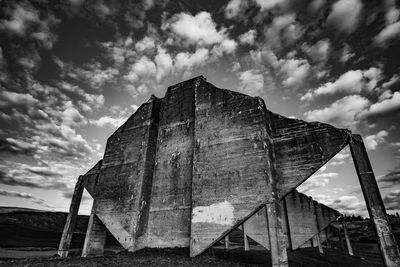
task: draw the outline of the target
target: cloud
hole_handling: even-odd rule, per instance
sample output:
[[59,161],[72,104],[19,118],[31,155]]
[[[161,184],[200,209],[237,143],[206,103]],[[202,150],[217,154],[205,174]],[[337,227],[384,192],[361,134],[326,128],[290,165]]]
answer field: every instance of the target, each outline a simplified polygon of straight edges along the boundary
[[338,173],[318,173],[313,175],[297,188],[299,192],[308,193],[315,191],[315,189],[322,188],[328,185],[330,181],[330,179],[338,176]]
[[385,188],[391,188],[396,185],[400,185],[400,166],[397,166],[397,167],[390,171],[386,174],[377,179],[377,180],[379,184],[383,184],[382,187]]
[[139,41],[135,44],[135,48],[140,52],[142,52],[149,49],[154,49],[155,47],[155,40],[153,38],[146,36],[141,40]]
[[357,95],[351,95],[342,98],[333,103],[328,107],[321,109],[312,110],[304,113],[306,120],[311,121],[319,121],[329,123],[334,125],[338,127],[350,128],[354,128],[358,121],[358,117],[359,113],[366,109],[369,105],[369,100],[361,96]]
[[383,99],[383,100],[371,105],[368,110],[364,111],[361,115],[364,117],[377,117],[386,116],[394,114],[399,110],[400,110],[400,92],[395,92],[390,97]]
[[0,94],[0,108],[5,108],[18,106],[22,107],[27,108],[31,107],[38,103],[38,100],[28,93],[19,93],[7,91],[1,91]]
[[391,192],[383,198],[383,201],[385,205],[386,210],[393,211],[398,211],[400,208],[400,190],[395,190]]
[[269,10],[276,7],[286,3],[288,1],[284,0],[267,0],[269,1],[261,0],[255,0],[255,3],[259,6],[261,11]]
[[196,66],[204,65],[209,57],[209,50],[205,48],[199,48],[193,53],[192,54],[188,52],[181,52],[176,55],[175,60],[175,66],[178,71],[186,70],[190,70],[194,68]]
[[318,41],[318,42],[311,46],[304,44],[302,46],[302,50],[311,58],[313,62],[326,62],[328,59],[329,53],[331,49],[331,45],[329,39],[323,39]]
[[251,69],[253,70],[249,70],[239,73],[239,77],[238,77],[240,81],[239,90],[244,93],[252,96],[256,96],[261,94],[263,89],[264,83],[264,79],[262,74],[260,74],[258,70],[257,70]]
[[137,81],[139,78],[144,77],[151,77],[155,76],[157,71],[156,66],[153,61],[151,61],[147,56],[143,56],[133,64],[130,69],[128,74],[125,75],[124,78],[131,82]]
[[9,190],[0,189],[0,194],[1,196],[12,197],[28,199],[32,201],[34,203],[44,207],[51,208],[53,207],[49,205],[48,205],[46,201],[43,199],[35,196],[31,194]]
[[38,41],[47,49],[51,49],[57,37],[51,30],[61,21],[52,14],[44,12],[40,12],[30,4],[25,2],[23,3],[15,4],[13,9],[8,11],[8,19],[4,19],[0,21],[0,30],[4,31],[10,34],[16,35],[25,38],[31,38]]
[[327,16],[327,25],[335,29],[340,33],[344,33],[348,34],[352,32],[356,29],[358,25],[361,12],[363,6],[361,0],[339,0],[333,4],[331,13]]
[[276,50],[280,50],[285,47],[289,46],[293,44],[301,38],[304,32],[304,28],[300,24],[296,22],[296,18],[295,14],[287,14],[283,15],[274,17],[271,24],[267,26],[265,32],[265,36],[266,44]]
[[382,78],[382,71],[378,68],[372,67],[369,69],[364,71],[360,70],[351,70],[346,72],[339,77],[336,81],[332,82],[328,82],[324,84],[318,88],[314,90],[310,90],[300,98],[301,101],[309,101],[314,99],[319,96],[327,95],[348,94],[359,94],[364,88],[370,92],[376,88],[377,84]]
[[280,73],[284,74],[284,79],[282,82],[283,85],[287,87],[301,86],[308,75],[309,74],[310,66],[307,60],[303,59],[288,59],[280,61]]
[[257,34],[256,30],[252,29],[247,32],[242,34],[238,37],[240,42],[240,43],[245,44],[253,45],[255,41]]
[[128,118],[126,117],[115,118],[108,116],[103,116],[96,120],[90,120],[90,123],[96,125],[100,127],[110,126],[115,129],[122,125],[124,123],[125,123]]
[[374,150],[377,148],[379,144],[382,144],[386,142],[385,137],[389,136],[388,135],[388,132],[384,130],[382,130],[375,134],[367,136],[364,139],[365,145],[367,150]]
[[243,9],[247,7],[247,1],[239,0],[230,0],[226,7],[225,8],[225,17],[229,19],[231,19],[239,15],[243,10]]
[[374,41],[376,45],[383,47],[385,47],[390,44],[393,40],[400,39],[400,21],[397,22],[389,25],[388,25],[374,37]]
[[220,43],[226,38],[225,29],[221,29],[219,32],[216,28],[216,23],[212,19],[210,13],[203,11],[193,16],[186,13],[181,13],[173,15],[172,17],[163,24],[162,28],[171,30],[175,34],[179,37],[184,40],[184,43],[190,44],[194,44],[202,46],[205,45],[209,45],[217,43]]
[[170,54],[167,53],[166,49],[165,49],[160,46],[158,46],[157,50],[158,52],[154,59],[157,69],[156,77],[157,81],[159,81],[170,73],[173,69],[173,61],[170,55]]

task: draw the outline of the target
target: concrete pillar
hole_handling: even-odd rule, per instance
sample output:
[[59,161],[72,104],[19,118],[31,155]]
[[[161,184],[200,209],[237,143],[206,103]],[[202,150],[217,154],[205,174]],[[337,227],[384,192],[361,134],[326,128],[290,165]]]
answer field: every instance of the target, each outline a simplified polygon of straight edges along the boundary
[[246,233],[245,224],[243,224],[242,227],[243,232],[244,244],[244,249],[245,251],[249,251],[250,250],[249,247],[249,243],[248,238]]
[[106,228],[94,212],[95,201],[94,201],[90,217],[86,234],[82,253],[82,257],[93,256],[103,255],[107,235]]
[[282,221],[282,217],[280,205],[278,201],[274,201],[271,203],[266,203],[266,214],[267,218],[269,235],[270,245],[270,249],[272,265],[274,267],[288,267],[288,260],[286,248],[285,236],[283,230]]
[[341,228],[338,228],[338,232],[339,240],[340,248],[343,249],[344,249],[342,237],[342,233],[340,232],[342,232]]
[[67,257],[68,255],[69,248],[72,237],[75,227],[78,212],[84,188],[83,183],[83,176],[79,176],[77,183],[76,183],[70,206],[69,211],[64,228],[58,250],[58,255],[62,257]]
[[350,147],[355,167],[361,186],[370,217],[373,223],[378,242],[385,266],[391,267],[400,266],[400,255],[399,248],[397,244],[390,225],[387,218],[386,212],[375,177],[364,145],[360,135],[352,135],[350,139]]
[[326,242],[326,246],[327,248],[331,248],[331,244],[329,238],[329,227],[326,227],[325,230]]
[[342,223],[344,235],[345,235],[346,244],[349,255],[353,256],[354,255],[352,245],[351,247],[351,243],[347,229],[345,220],[343,219]]
[[324,253],[323,250],[319,234],[316,235],[316,240],[318,247],[320,253]]
[[229,235],[228,235],[226,236],[225,237],[225,249],[229,249]]

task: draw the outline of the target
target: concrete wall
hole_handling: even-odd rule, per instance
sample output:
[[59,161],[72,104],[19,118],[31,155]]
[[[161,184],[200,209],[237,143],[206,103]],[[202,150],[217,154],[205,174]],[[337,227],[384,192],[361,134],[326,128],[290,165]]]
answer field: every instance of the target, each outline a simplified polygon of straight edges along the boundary
[[148,234],[145,245],[149,247],[189,247],[190,222],[192,206],[191,195],[192,182],[194,135],[194,90],[197,80],[195,79],[168,88],[166,95],[162,100],[160,112],[161,117],[158,132],[156,155],[156,160],[153,183],[150,209]]
[[[230,91],[216,88],[202,77],[198,77],[170,87],[163,99],[153,98],[143,105],[109,138],[103,160],[94,167],[85,177],[85,186],[96,201],[95,214],[126,249],[135,250],[145,247],[186,247],[190,245],[192,256],[199,254],[222,238],[267,203],[276,203],[325,163],[347,143],[347,132],[325,124],[305,122],[286,118],[268,111],[261,99]],[[292,230],[287,221],[289,214],[282,217],[283,231],[287,235]]]
[[125,249],[135,250],[135,235],[144,233],[145,223],[140,219],[147,213],[151,194],[150,193],[152,184],[153,168],[152,164],[147,164],[146,160],[151,159],[155,152],[155,140],[157,132],[156,130],[158,125],[159,103],[158,99],[153,98],[144,104],[128,119],[126,123],[117,130],[108,140],[102,164],[95,195],[96,207],[95,213],[98,217]]
[[268,140],[268,135],[266,129],[263,106],[259,99],[225,90],[218,89],[208,83],[202,83],[196,90],[195,103],[196,107],[195,116],[195,149],[192,191],[191,256],[200,253],[217,241],[236,226],[247,216],[256,211],[271,195],[271,189],[268,182],[273,178],[268,175],[270,164]]
[[295,119],[290,119],[280,115],[269,112],[268,116],[271,121],[272,133],[274,144],[276,171],[280,195],[283,197],[303,182],[347,145],[349,138],[348,130],[338,129],[330,125],[317,122],[310,123]]

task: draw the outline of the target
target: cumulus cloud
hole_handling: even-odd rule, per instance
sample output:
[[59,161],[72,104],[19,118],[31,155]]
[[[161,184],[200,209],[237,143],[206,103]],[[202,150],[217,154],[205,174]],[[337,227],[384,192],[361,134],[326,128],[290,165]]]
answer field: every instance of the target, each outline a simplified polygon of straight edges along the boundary
[[383,188],[391,188],[395,185],[400,185],[400,166],[397,166],[397,167],[390,171],[386,174],[377,179],[380,185],[381,183]]
[[124,77],[127,81],[133,82],[137,81],[139,78],[144,77],[152,77],[156,75],[157,70],[156,66],[152,60],[151,60],[146,56],[142,56],[141,58],[134,63],[131,67],[129,71]]
[[186,70],[190,70],[194,68],[195,66],[199,66],[205,64],[207,59],[209,58],[209,50],[205,48],[199,48],[193,53],[185,52],[181,52],[176,55],[175,60],[175,67],[176,67],[178,71]]
[[313,45],[309,46],[311,45],[303,44],[302,47],[303,51],[311,58],[313,62],[326,62],[328,58],[331,47],[331,45],[329,39],[322,39]]
[[155,61],[157,69],[156,77],[157,81],[159,81],[166,76],[172,71],[173,67],[173,61],[170,55],[170,54],[167,53],[166,49],[165,49],[160,46],[159,45],[157,49],[158,53],[155,57]]
[[397,22],[392,24],[387,25],[382,31],[381,31],[375,36],[374,41],[378,46],[385,47],[390,44],[393,40],[400,39],[400,21]]
[[230,0],[226,7],[225,8],[225,17],[229,19],[231,19],[239,15],[241,11],[247,7],[247,1],[239,0]]
[[338,127],[349,128],[354,128],[359,120],[358,115],[370,105],[369,100],[361,96],[357,95],[351,95],[342,98],[331,104],[330,106],[325,108],[308,111],[304,114],[305,118],[309,121],[319,121],[329,123],[334,125]]
[[285,77],[282,83],[284,86],[291,87],[295,86],[300,86],[308,75],[309,74],[310,66],[307,60],[301,59],[288,59],[280,61],[280,72],[285,75],[283,76]]
[[140,52],[142,52],[149,49],[154,49],[155,47],[155,40],[152,38],[148,36],[145,36],[142,40],[138,41],[135,45],[135,48]]
[[301,101],[308,101],[313,99],[319,96],[325,95],[346,94],[357,94],[361,92],[364,87],[367,91],[371,91],[376,88],[377,84],[382,78],[382,71],[378,68],[372,67],[366,71],[358,70],[351,70],[341,75],[336,81],[323,84],[322,86],[314,90],[310,90],[305,94],[301,97]]
[[181,13],[173,15],[170,19],[165,22],[162,27],[165,29],[169,29],[186,43],[188,44],[205,45],[209,45],[217,43],[220,43],[226,38],[225,29],[217,30],[216,25],[212,18],[210,13],[203,11],[193,16],[186,13]]
[[386,142],[385,138],[388,136],[388,132],[384,130],[382,130],[375,134],[366,136],[364,139],[364,142],[367,150],[375,150],[378,146],[378,145],[382,144]]
[[125,123],[128,118],[126,117],[115,118],[108,116],[103,116],[96,120],[91,120],[90,123],[96,125],[100,127],[104,127],[108,126],[114,129],[118,128],[120,126],[124,123]]
[[254,30],[250,30],[247,32],[242,34],[238,37],[240,42],[240,43],[244,44],[248,44],[253,45],[255,41],[256,35],[257,37],[257,32]]
[[391,96],[371,105],[368,110],[364,111],[361,116],[369,117],[373,117],[386,116],[394,114],[398,111],[400,110],[400,92],[394,92]]
[[313,175],[297,188],[298,190],[299,191],[306,194],[315,191],[315,189],[322,188],[328,185],[330,181],[330,179],[338,176],[338,173],[332,173],[318,173]]
[[284,0],[267,0],[269,1],[261,0],[255,0],[255,3],[259,6],[261,11],[268,10],[286,3],[288,1]]
[[277,50],[279,50],[283,48],[293,44],[295,42],[300,39],[304,32],[303,28],[300,24],[296,22],[296,18],[295,14],[287,14],[283,15],[274,17],[271,24],[266,27],[265,35],[266,43],[271,47]]
[[256,96],[260,95],[263,89],[264,83],[264,79],[262,74],[257,70],[249,70],[239,73],[239,77],[240,83],[239,90],[244,93],[249,95]]
[[339,0],[333,4],[331,13],[327,16],[327,25],[335,29],[340,33],[344,33],[348,34],[352,32],[356,29],[358,25],[361,12],[363,6],[361,0]]

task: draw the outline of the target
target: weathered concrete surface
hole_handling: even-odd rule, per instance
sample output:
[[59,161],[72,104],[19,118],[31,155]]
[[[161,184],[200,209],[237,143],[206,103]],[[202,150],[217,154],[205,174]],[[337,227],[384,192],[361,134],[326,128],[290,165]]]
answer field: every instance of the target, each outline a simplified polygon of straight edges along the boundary
[[[295,249],[299,247],[309,247],[311,243],[310,239],[315,238],[318,232],[322,235],[325,241],[325,236],[324,229],[327,227],[340,216],[339,212],[313,200],[314,214],[310,203],[310,208],[304,213],[304,206],[307,200],[312,201],[311,198],[295,190],[281,200],[281,208],[283,228],[285,237],[286,247],[289,248]],[[269,233],[265,230],[268,226],[265,214],[265,209],[263,208],[256,213],[243,223],[245,227],[247,235],[255,241],[267,249],[270,249],[269,244]],[[291,236],[292,230],[295,234],[299,232],[303,235],[302,239],[303,244],[295,243],[296,247],[292,247],[292,238],[299,238]],[[307,217],[307,221],[302,220],[299,215],[303,214]],[[292,207],[287,212],[287,200]],[[308,229],[312,229],[314,231],[302,232],[303,228]],[[288,223],[289,218],[295,222]],[[294,200],[295,205],[291,205]],[[304,200],[304,204],[300,201]],[[317,240],[314,241],[317,245]]]
[[95,208],[94,210],[95,202],[93,205],[90,217],[86,234],[82,253],[82,257],[95,256],[102,255],[104,252],[104,248],[106,241],[107,235],[105,226],[95,214]]
[[197,78],[192,80],[169,87],[165,96],[162,100],[160,112],[160,121],[158,132],[155,167],[149,218],[149,227],[147,235],[146,247],[188,247],[190,235],[190,222],[192,207],[192,194],[191,190],[192,186],[192,182],[194,137],[194,93],[196,85],[199,81]]
[[[282,211],[280,201],[290,192],[309,177],[347,144],[349,139],[349,132],[326,124],[312,123],[286,118],[268,111],[261,99],[226,90],[218,89],[201,76],[170,87],[163,99],[153,98],[143,105],[109,138],[103,160],[91,170],[90,176],[85,176],[85,186],[96,201],[95,214],[125,248],[132,251],[145,247],[191,246],[191,256],[198,255],[221,239],[265,205],[272,209],[269,215],[274,221],[267,220],[270,235],[269,241],[279,253],[271,253],[279,265],[285,265],[285,235],[295,236],[302,225],[293,228],[290,224],[290,216]],[[309,234],[317,233],[326,223],[321,219],[321,226],[309,226]],[[295,238],[296,244],[292,244],[293,249],[299,245],[299,238]]]
[[95,192],[98,181],[99,176],[101,168],[102,162],[102,160],[99,161],[99,162],[95,164],[95,166],[91,168],[88,172],[83,175],[83,180],[82,182],[85,188],[88,192],[94,199],[96,192]]
[[361,186],[369,214],[375,229],[380,249],[386,266],[400,266],[400,255],[399,248],[397,244],[390,225],[387,218],[386,212],[378,186],[364,145],[361,136],[357,135],[352,135],[350,141],[350,148],[356,170]]
[[83,183],[83,176],[79,176],[78,180],[74,189],[73,195],[72,197],[68,215],[66,221],[62,235],[62,236],[58,250],[58,254],[62,257],[68,257],[69,248],[74,230],[81,200],[84,188]]
[[286,199],[287,209],[289,219],[290,235],[292,246],[293,249],[297,249],[303,244],[319,232],[317,224],[317,220],[312,199],[303,194],[294,191],[293,193],[289,194]]
[[348,131],[336,128],[330,125],[316,122],[310,123],[294,119],[290,119],[280,115],[269,112],[269,116],[271,121],[272,135],[274,141],[274,145],[276,170],[279,192],[282,197],[302,183],[348,144]]
[[271,163],[269,154],[268,137],[263,106],[258,99],[230,91],[218,89],[208,83],[203,82],[196,88],[195,97],[195,149],[193,163],[192,204],[191,239],[190,247],[192,256],[200,254],[238,225],[267,201],[268,196],[272,196],[272,189],[269,181],[273,178],[269,175]]
[[137,239],[146,232],[148,211],[150,202],[153,171],[153,165],[152,163],[155,152],[159,110],[159,99],[153,98],[141,106],[108,140],[102,163],[95,196],[96,205],[95,213],[98,217],[125,249],[131,250],[135,250],[135,239]]

